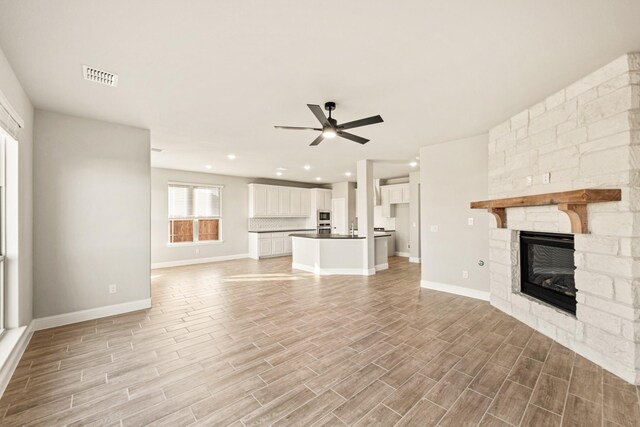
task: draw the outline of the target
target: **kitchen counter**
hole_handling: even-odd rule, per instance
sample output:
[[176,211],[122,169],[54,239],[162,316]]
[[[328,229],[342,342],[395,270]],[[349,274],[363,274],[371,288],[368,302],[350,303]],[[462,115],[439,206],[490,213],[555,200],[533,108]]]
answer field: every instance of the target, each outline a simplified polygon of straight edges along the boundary
[[371,275],[380,270],[388,269],[388,241],[391,235],[386,233],[379,233],[374,236],[374,266],[369,267],[365,265],[365,259],[364,255],[367,249],[367,240],[363,237],[357,236],[330,234],[301,233],[292,235],[292,268],[301,270],[321,275],[330,275],[334,274],[347,275]]
[[279,230],[267,230],[253,231],[249,231],[249,233],[274,233],[285,232],[304,231],[315,231],[315,229],[283,229]]
[[[365,237],[355,235],[353,236],[349,235],[335,234],[328,234],[306,233],[300,233],[298,234],[292,234],[291,237],[297,237],[313,239],[332,239],[341,240],[364,239]],[[375,233],[374,236],[375,238],[382,237],[389,237],[392,235],[385,233]]]

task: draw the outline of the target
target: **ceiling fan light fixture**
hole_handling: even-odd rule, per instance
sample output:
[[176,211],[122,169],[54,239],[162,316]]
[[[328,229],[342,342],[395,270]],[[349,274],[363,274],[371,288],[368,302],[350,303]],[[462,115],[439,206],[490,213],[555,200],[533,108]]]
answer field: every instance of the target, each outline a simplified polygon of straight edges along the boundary
[[327,128],[323,130],[323,136],[328,139],[335,138],[337,134],[335,130],[330,128]]

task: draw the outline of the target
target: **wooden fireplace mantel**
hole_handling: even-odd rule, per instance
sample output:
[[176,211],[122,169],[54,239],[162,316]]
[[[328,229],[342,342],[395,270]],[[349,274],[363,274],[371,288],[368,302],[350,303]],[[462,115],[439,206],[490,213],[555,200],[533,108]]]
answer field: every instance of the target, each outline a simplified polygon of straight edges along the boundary
[[621,189],[580,189],[562,192],[548,193],[526,196],[471,202],[470,207],[473,209],[485,209],[496,218],[498,228],[507,228],[506,208],[551,205],[557,205],[558,209],[566,213],[569,217],[573,233],[580,234],[588,232],[587,204],[594,203],[621,201]]

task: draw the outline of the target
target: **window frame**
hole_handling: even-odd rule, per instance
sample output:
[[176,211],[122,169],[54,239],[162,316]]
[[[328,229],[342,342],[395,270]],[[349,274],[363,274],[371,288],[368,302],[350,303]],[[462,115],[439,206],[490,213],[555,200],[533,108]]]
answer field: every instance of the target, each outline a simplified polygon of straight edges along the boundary
[[[169,213],[169,187],[174,186],[183,186],[190,187],[190,191],[194,191],[195,188],[217,188],[219,191],[219,208],[220,216],[215,216],[199,217],[195,216],[189,217],[178,217],[172,218],[167,215],[167,246],[172,247],[211,245],[221,244],[224,243],[223,234],[223,203],[224,199],[223,194],[224,185],[209,184],[169,181],[166,186],[167,190],[167,208]],[[193,240],[186,242],[171,242],[171,220],[192,220],[192,228]],[[210,220],[214,219],[218,221],[218,240],[208,240],[202,241],[198,240],[199,236],[199,220]],[[195,195],[192,198],[194,214],[196,200]]]

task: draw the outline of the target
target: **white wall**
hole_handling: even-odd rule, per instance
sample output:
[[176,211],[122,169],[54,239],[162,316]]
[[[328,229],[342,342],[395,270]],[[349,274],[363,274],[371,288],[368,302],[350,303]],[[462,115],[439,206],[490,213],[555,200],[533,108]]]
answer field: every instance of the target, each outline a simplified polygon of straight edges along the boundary
[[[488,235],[489,231],[489,215],[484,210],[470,210],[469,203],[475,200],[483,200],[487,198],[488,153],[487,155],[488,134],[422,147],[420,151],[421,223],[421,233],[422,285],[426,287],[449,287],[450,291],[488,299],[489,283],[489,270],[488,266],[489,252]],[[469,272],[469,279],[463,279],[462,273],[463,269]],[[475,226],[469,226],[467,221],[469,217],[474,218]],[[431,225],[438,225],[439,232],[431,232]],[[480,259],[486,264],[482,267],[477,264]]]
[[399,252],[404,254],[409,255],[410,250],[409,246],[410,242],[410,203],[404,203],[395,205],[395,229],[396,233],[395,248],[395,252]]
[[[151,262],[155,265],[166,263],[211,258],[235,256],[245,256],[248,252],[248,184],[256,181],[248,178],[156,168],[152,168],[151,173],[152,189],[151,200],[152,204],[151,219]],[[167,187],[169,182],[178,182],[219,185],[224,186],[222,197],[222,243],[214,243],[180,246],[168,246],[168,202]]]
[[[120,125],[44,111],[37,109],[35,114],[34,187],[34,313],[35,317],[44,317],[150,298],[150,131]],[[108,284],[117,284],[118,293],[108,294]]]
[[[33,278],[33,135],[34,112],[33,107],[28,97],[14,73],[3,52],[0,49],[0,90],[14,109],[24,121],[25,126],[20,132],[16,152],[10,154],[17,158],[17,171],[11,175],[17,179],[18,197],[18,204],[17,209],[8,208],[7,214],[17,216],[18,228],[7,228],[7,241],[11,240],[14,244],[12,253],[7,254],[7,297],[8,309],[6,315],[7,327],[11,328],[26,325],[32,320]],[[16,183],[6,182],[10,186]]]
[[412,262],[418,262],[420,258],[420,180],[420,171],[415,171],[410,173],[410,239],[410,258]]

